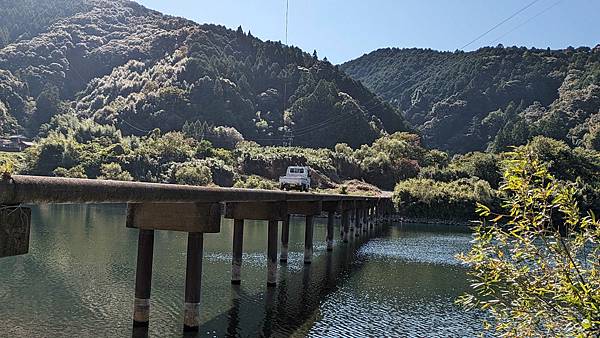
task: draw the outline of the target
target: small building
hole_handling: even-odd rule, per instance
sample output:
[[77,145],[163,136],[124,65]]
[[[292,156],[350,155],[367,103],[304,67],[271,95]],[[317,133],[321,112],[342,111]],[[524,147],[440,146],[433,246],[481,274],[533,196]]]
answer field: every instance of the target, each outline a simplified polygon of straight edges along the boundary
[[13,152],[19,152],[24,150],[32,146],[33,144],[28,138],[22,135],[13,135],[4,138],[0,138],[0,151]]

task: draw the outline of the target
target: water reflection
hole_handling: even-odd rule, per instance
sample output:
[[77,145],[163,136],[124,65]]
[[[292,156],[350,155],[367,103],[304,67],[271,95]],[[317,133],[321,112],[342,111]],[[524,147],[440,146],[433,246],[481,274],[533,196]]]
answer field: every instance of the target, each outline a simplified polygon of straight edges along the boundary
[[[266,288],[266,241],[267,227],[265,222],[248,222],[244,229],[244,250],[241,286],[231,286],[230,281],[232,222],[224,220],[221,233],[205,235],[200,332],[185,336],[364,336],[407,335],[474,333],[479,324],[477,316],[463,313],[451,302],[466,286],[464,270],[451,256],[468,247],[469,234],[459,232],[419,227],[394,227],[366,242],[366,234],[352,235],[348,244],[337,243],[333,252],[326,252],[324,219],[316,219],[313,264],[303,264],[304,221],[299,218],[291,222],[288,264],[280,265],[278,286]],[[186,242],[184,234],[158,231],[156,235],[152,288],[151,324],[148,331],[131,331],[131,317],[138,232],[124,227],[124,205],[104,206],[43,206],[34,208],[30,255],[0,259],[0,336],[182,336],[182,321]]]
[[[280,265],[278,286],[271,288],[265,287],[262,293],[251,294],[244,291],[244,285],[231,287],[232,293],[230,297],[231,307],[220,315],[202,324],[198,336],[209,334],[217,336],[285,336],[292,335],[299,328],[309,322],[320,305],[321,300],[328,294],[336,290],[337,280],[349,272],[349,263],[352,258],[352,253],[356,254],[355,245],[346,247],[336,247],[334,252],[323,252],[319,254],[319,259],[308,265],[304,265],[301,256],[290,263]],[[297,239],[297,244],[302,244],[301,240]],[[296,250],[300,250],[302,246],[298,245]],[[297,263],[303,263],[300,268]]]

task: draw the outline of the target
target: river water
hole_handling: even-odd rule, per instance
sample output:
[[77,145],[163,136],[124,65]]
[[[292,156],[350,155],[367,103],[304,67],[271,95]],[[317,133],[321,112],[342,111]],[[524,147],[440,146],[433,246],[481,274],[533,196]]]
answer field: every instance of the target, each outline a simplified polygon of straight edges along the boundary
[[[336,223],[336,245],[332,254],[325,251],[325,219],[315,219],[315,251],[312,265],[303,265],[303,219],[293,217],[290,229],[290,251],[288,264],[280,266],[278,287],[266,288],[266,241],[267,227],[265,222],[247,222],[244,231],[244,250],[241,286],[231,286],[230,279],[232,221],[224,220],[221,233],[205,235],[200,336],[385,337],[461,337],[477,335],[481,326],[481,315],[476,312],[466,312],[452,302],[468,287],[465,270],[453,256],[469,248],[470,234],[464,229],[449,226],[399,225],[388,226],[369,240],[353,237],[350,244],[339,243],[339,227]],[[137,244],[137,230],[125,228],[125,209],[123,205],[66,206],[34,206],[32,213],[31,247],[28,255],[0,259],[0,337],[132,337],[131,320]],[[150,337],[182,337],[182,317],[187,235],[180,233],[158,231],[155,236]]]

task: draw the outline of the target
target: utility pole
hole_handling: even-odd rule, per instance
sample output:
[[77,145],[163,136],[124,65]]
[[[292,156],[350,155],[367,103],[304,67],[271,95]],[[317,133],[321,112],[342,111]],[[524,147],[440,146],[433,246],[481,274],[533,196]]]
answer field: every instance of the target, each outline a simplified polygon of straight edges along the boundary
[[291,129],[286,129],[283,136],[283,146],[290,147],[292,146],[294,137]]

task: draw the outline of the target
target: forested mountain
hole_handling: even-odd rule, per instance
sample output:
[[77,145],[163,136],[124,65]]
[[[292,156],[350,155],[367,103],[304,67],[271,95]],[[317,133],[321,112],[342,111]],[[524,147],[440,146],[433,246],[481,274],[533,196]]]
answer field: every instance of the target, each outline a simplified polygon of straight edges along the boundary
[[426,145],[455,152],[465,152],[475,150],[501,150],[511,145],[520,145],[537,134],[567,141],[570,145],[584,145],[589,148],[600,149],[600,45],[595,48],[569,48],[562,50],[530,49],[513,47],[507,48],[500,46],[483,48],[473,52],[442,52],[425,49],[381,49],[341,65],[341,69],[373,90],[402,111],[409,122],[422,133]]
[[23,132],[31,136],[37,135],[39,128],[54,115],[68,113],[90,118],[102,124],[114,125],[125,134],[145,135],[156,127],[164,131],[181,130],[184,124],[198,121],[214,125],[234,127],[247,139],[266,144],[280,144],[287,130],[293,130],[295,145],[330,147],[341,141],[354,146],[371,142],[382,135],[408,129],[406,122],[398,110],[383,102],[359,83],[350,78],[327,61],[293,47],[287,47],[278,42],[262,41],[240,28],[236,31],[213,25],[200,25],[185,19],[163,15],[128,0],[0,0],[0,130],[0,134]]

